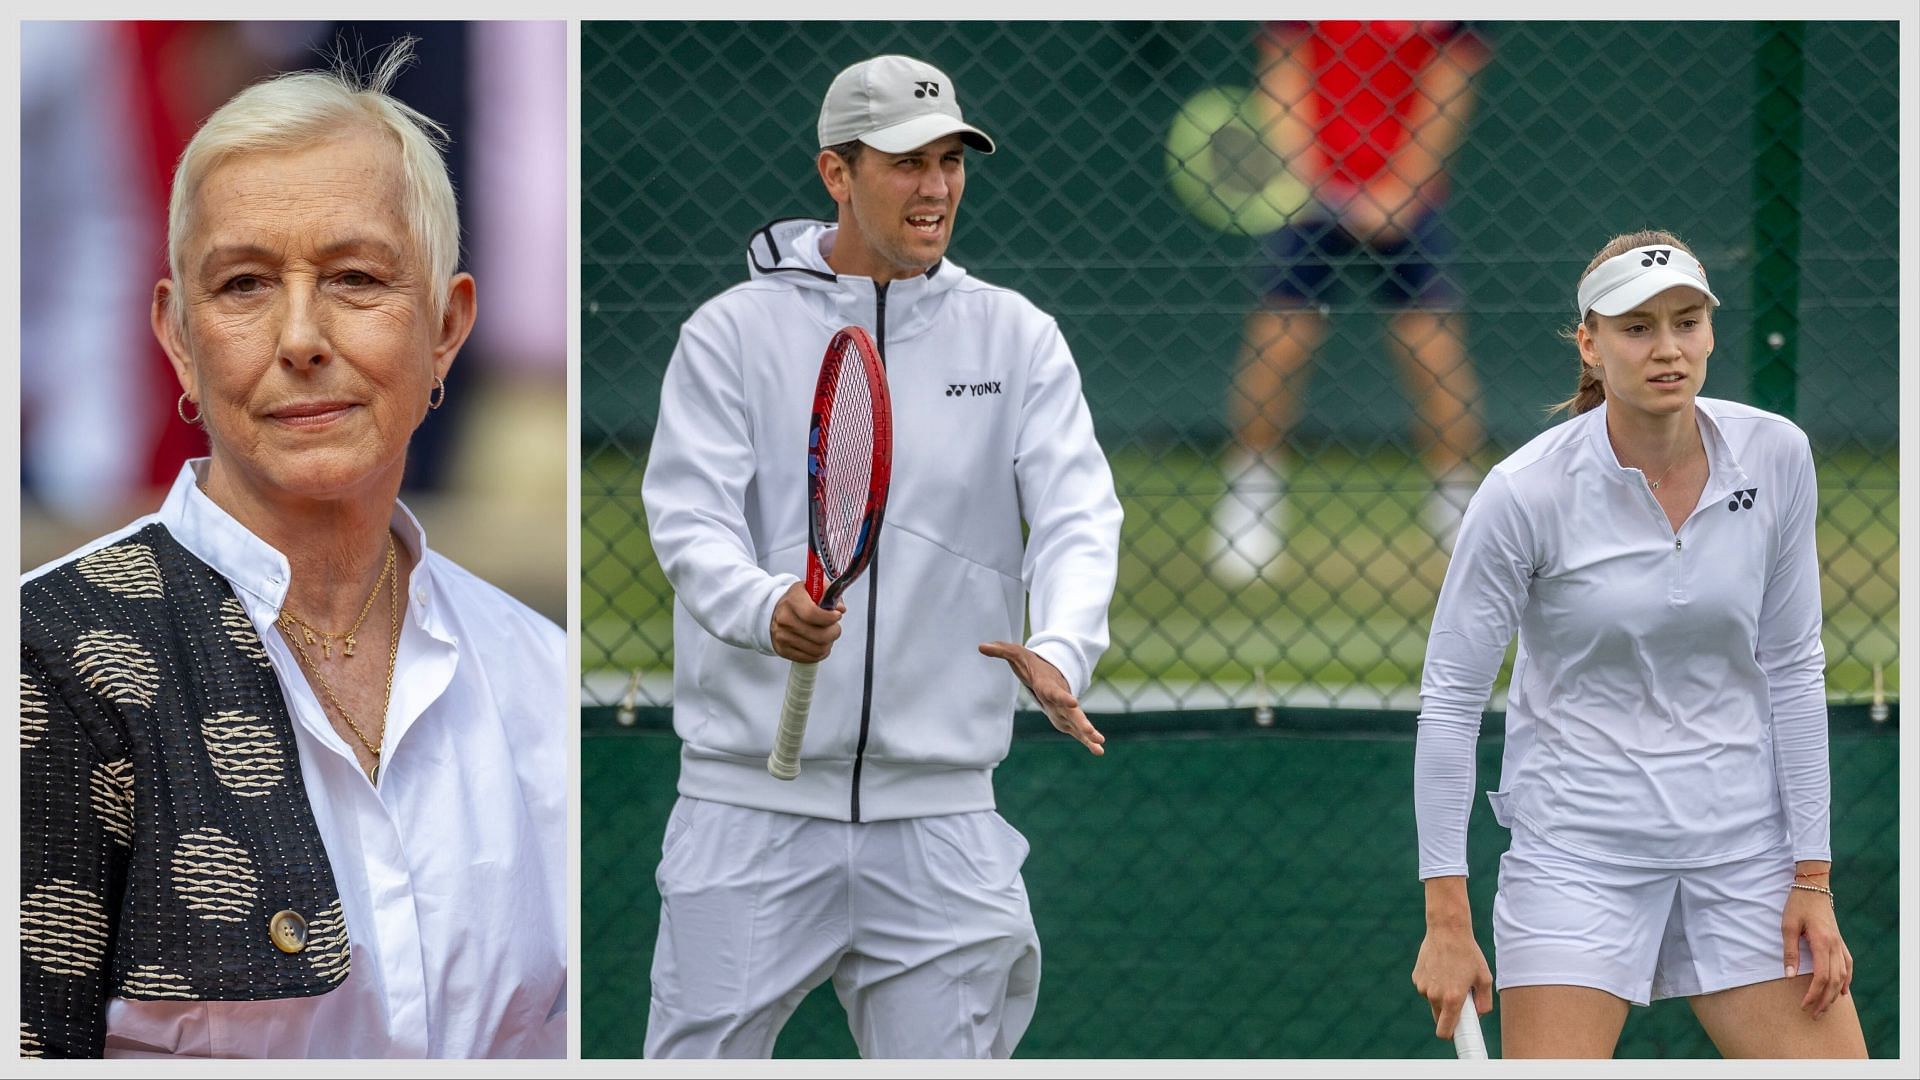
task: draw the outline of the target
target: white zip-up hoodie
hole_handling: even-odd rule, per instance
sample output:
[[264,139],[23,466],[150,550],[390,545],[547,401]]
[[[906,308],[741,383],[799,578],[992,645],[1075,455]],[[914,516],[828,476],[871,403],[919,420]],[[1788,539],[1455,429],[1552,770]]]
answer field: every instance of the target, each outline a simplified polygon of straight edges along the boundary
[[[855,822],[992,809],[991,770],[1008,752],[1017,683],[1006,662],[979,654],[983,641],[1022,639],[1023,611],[1032,619],[1026,645],[1054,665],[1079,695],[1108,642],[1106,616],[1116,578],[1121,511],[1067,345],[1053,320],[1017,293],[972,278],[950,261],[880,289],[871,279],[835,275],[826,263],[836,229],[828,222],[786,219],[763,228],[748,244],[750,279],[704,304],[684,324],[668,369],[642,491],[654,550],[675,592],[675,729],[683,741],[680,794],[737,805]],[[776,602],[804,571],[807,555],[806,444],[813,391],[827,341],[847,324],[867,328],[885,359],[895,438],[890,497],[873,565],[844,595],[843,634],[820,665],[798,780],[776,781],[765,771],[791,663],[772,654],[770,623]]]

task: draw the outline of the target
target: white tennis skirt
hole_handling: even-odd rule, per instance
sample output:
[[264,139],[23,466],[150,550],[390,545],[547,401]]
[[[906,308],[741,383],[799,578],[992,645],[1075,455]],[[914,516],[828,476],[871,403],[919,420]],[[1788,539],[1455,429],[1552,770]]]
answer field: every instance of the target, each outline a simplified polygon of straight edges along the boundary
[[[1781,918],[1796,868],[1787,845],[1735,862],[1695,868],[1638,868],[1597,861],[1555,847],[1522,828],[1514,829],[1511,848],[1501,859],[1493,919],[1496,986],[1571,985],[1598,988],[1637,1005],[1672,997],[1689,997],[1785,977]],[[1811,953],[1803,939],[1798,971],[1812,971]]]

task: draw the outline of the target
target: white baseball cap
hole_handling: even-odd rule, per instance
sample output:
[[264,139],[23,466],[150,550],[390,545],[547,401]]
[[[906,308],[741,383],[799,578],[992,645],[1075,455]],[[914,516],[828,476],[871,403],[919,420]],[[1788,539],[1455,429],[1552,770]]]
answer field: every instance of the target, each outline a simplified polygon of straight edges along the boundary
[[1603,262],[1580,282],[1577,293],[1577,307],[1583,320],[1589,311],[1605,316],[1621,315],[1669,288],[1684,286],[1702,292],[1715,307],[1721,303],[1709,288],[1705,269],[1696,258],[1685,251],[1669,245],[1649,245],[1630,250]]
[[818,124],[818,137],[822,148],[858,140],[884,153],[904,154],[950,134],[960,133],[965,144],[987,155],[995,151],[993,139],[963,120],[953,83],[941,70],[913,58],[885,54],[848,67],[833,80],[824,99]]

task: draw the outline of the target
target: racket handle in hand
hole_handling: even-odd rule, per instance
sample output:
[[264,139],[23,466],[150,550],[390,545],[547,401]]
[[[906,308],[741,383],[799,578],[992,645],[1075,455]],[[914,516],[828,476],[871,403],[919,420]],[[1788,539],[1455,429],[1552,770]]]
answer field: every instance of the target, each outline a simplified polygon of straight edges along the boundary
[[767,764],[768,772],[778,779],[791,781],[800,773],[800,754],[814,689],[817,664],[796,662],[791,666],[785,698],[774,747]]
[[1483,1060],[1489,1058],[1478,1016],[1478,1011],[1471,988],[1462,1005],[1453,1034],[1457,1058],[1471,1060]]

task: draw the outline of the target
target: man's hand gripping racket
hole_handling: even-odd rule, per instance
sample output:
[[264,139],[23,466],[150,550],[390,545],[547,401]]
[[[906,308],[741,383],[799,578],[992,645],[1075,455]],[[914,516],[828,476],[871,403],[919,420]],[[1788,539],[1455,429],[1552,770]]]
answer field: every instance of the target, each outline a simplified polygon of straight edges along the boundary
[[[805,585],[808,594],[822,609],[833,610],[847,586],[871,563],[880,531],[890,482],[892,442],[891,410],[884,370],[877,347],[866,330],[851,325],[836,333],[827,347],[816,386],[809,431],[808,461],[809,551]],[[789,781],[800,773],[800,756],[818,664],[797,662],[791,668],[780,723],[767,767],[774,777]]]

